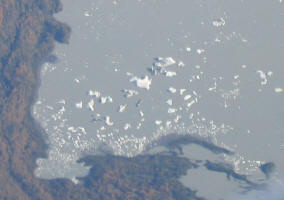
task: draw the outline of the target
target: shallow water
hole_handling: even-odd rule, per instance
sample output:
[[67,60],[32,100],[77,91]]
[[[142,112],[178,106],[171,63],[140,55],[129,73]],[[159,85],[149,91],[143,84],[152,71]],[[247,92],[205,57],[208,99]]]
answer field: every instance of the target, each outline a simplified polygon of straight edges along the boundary
[[[205,138],[209,137],[215,144],[230,149],[236,153],[232,156],[221,155],[216,159],[232,164],[237,172],[250,175],[254,180],[261,177],[258,167],[264,162],[273,161],[276,165],[275,179],[280,180],[284,177],[284,159],[280,159],[284,152],[283,120],[284,116],[284,94],[281,90],[284,86],[283,76],[284,70],[283,52],[284,48],[284,4],[277,0],[267,1],[252,0],[222,1],[181,0],[177,2],[164,0],[136,1],[132,0],[116,1],[89,0],[74,2],[63,0],[64,10],[57,15],[58,19],[70,25],[72,29],[70,45],[57,44],[54,53],[59,59],[56,63],[45,63],[41,72],[41,83],[38,99],[33,109],[34,116],[41,124],[48,134],[50,148],[48,159],[37,159],[38,167],[35,172],[38,177],[50,179],[60,177],[73,178],[86,175],[89,169],[75,162],[79,157],[88,153],[98,154],[110,151],[117,155],[134,156],[144,152],[147,145],[158,139],[163,135],[174,133],[199,135]],[[205,172],[197,172],[196,177],[207,176]],[[203,156],[199,151],[195,151],[195,157]],[[214,156],[210,156],[206,159],[216,160]],[[191,153],[186,151],[187,156],[192,157]]]

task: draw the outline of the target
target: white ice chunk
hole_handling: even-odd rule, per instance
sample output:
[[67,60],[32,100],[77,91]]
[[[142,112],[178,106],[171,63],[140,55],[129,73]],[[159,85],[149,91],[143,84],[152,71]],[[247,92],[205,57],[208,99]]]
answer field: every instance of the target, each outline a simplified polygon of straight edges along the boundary
[[125,105],[120,105],[118,111],[120,112],[124,112],[127,106],[127,104],[123,104]]
[[270,78],[273,74],[273,72],[272,71],[268,71],[267,74]]
[[278,87],[273,90],[277,93],[279,93],[283,92],[283,88]]
[[111,103],[113,102],[113,99],[109,96],[105,97],[101,97],[100,99],[100,103],[103,104],[108,103],[106,102]]
[[184,96],[184,100],[186,101],[190,99],[192,97],[189,93],[188,95]]
[[178,123],[181,118],[180,114],[179,116],[178,114],[174,120],[175,123]]
[[162,121],[160,120],[156,120],[155,123],[157,125],[161,125],[162,123]]
[[175,113],[177,110],[178,109],[173,108],[169,108],[168,111],[169,114]]
[[168,91],[173,94],[174,93],[176,93],[176,89],[172,87],[170,87],[169,86]]
[[179,67],[185,67],[185,66],[184,62],[180,61],[178,64]]
[[167,77],[172,77],[177,75],[177,73],[173,71],[166,71],[165,74]]
[[144,114],[140,109],[139,113],[142,118],[144,115]]
[[159,67],[160,67],[164,68],[172,65],[176,63],[176,61],[171,57],[161,58],[163,57],[158,57],[157,60],[158,61],[154,63],[154,66]]
[[135,83],[137,87],[149,90],[150,89],[151,81],[152,81],[147,75],[142,78],[140,78],[136,77],[136,76],[130,79],[130,82],[134,82]]
[[107,101],[107,97],[101,97],[100,99],[100,103],[103,104],[105,104]]
[[196,102],[193,100],[187,104],[188,109],[189,108]]
[[206,51],[203,49],[197,49],[196,51],[199,55],[204,53]]
[[171,126],[172,121],[171,123],[171,121],[167,121],[166,124],[167,128],[170,128]]
[[129,90],[125,89],[121,91],[124,93],[124,97],[128,98],[134,96],[134,95],[138,95],[139,94],[138,91],[133,90]]
[[78,108],[82,109],[83,105],[83,102],[81,101],[75,104],[76,108]]
[[113,126],[114,123],[111,121],[109,116],[106,116],[105,119],[105,124],[109,126]]
[[165,102],[169,105],[172,106],[173,104],[173,100],[171,99],[169,99]]
[[107,102],[112,103],[113,101],[112,97],[108,96],[107,98]]
[[91,14],[87,11],[84,11],[84,16],[89,17],[90,15]]
[[213,26],[218,27],[225,26],[226,22],[225,22],[224,18],[221,17],[220,19],[217,19],[212,22]]
[[93,99],[88,102],[88,106],[92,112],[93,110],[94,112],[94,105],[95,103]]
[[266,75],[263,71],[259,70],[257,72],[262,80],[261,85],[266,85],[267,83],[267,79]]
[[99,93],[101,92],[90,90],[89,89],[88,95],[91,96],[96,96],[94,97],[99,98],[101,94]]
[[191,51],[191,48],[190,47],[186,47],[186,51],[189,52]]
[[65,106],[66,102],[64,99],[62,99],[57,102],[60,104],[64,104]]
[[127,130],[131,128],[131,124],[127,123],[126,123],[124,127],[124,130]]
[[181,89],[180,90],[180,95],[183,95],[184,93],[187,89],[183,89],[185,88]]

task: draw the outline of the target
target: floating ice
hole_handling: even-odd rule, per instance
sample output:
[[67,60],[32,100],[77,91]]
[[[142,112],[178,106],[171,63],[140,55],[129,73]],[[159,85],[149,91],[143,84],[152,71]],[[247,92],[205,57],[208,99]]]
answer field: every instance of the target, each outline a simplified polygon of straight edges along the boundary
[[139,94],[138,91],[133,90],[129,90],[125,89],[121,91],[124,93],[124,97],[128,98],[134,96],[134,95],[138,95]]
[[186,101],[190,99],[192,97],[189,93],[188,95],[184,96],[184,100]]
[[140,109],[139,113],[142,118],[144,115],[144,114]]
[[162,121],[160,120],[156,120],[155,123],[157,125],[161,125],[162,123]]
[[80,108],[80,110],[83,106],[83,102],[81,101],[75,104],[76,108]]
[[173,71],[168,71],[164,74],[168,77],[172,77],[177,75],[177,73]]
[[160,74],[164,75],[168,77],[176,76],[176,72],[172,71],[168,71],[167,68],[172,65],[176,63],[176,61],[171,57],[164,58],[160,57],[158,58],[156,58],[154,63],[153,64],[152,69],[151,69],[153,74],[156,74],[154,75]]
[[197,49],[196,51],[199,55],[204,53],[206,51],[203,49]]
[[180,90],[180,95],[184,95],[182,94],[188,89],[183,89],[185,88],[181,89]]
[[218,27],[225,26],[226,22],[225,22],[224,18],[221,17],[220,19],[217,19],[212,22],[213,26]]
[[171,99],[169,99],[165,102],[169,105],[172,106],[173,104],[173,100]]
[[178,64],[179,67],[185,67],[185,65],[181,60]]
[[91,96],[96,96],[94,97],[99,98],[101,94],[99,93],[101,92],[90,90],[89,89],[88,95]]
[[42,103],[42,101],[38,100],[36,103],[37,105],[41,105]]
[[109,126],[113,126],[114,124],[110,119],[109,115],[108,117],[107,115],[105,118],[105,124]]
[[142,78],[140,78],[136,77],[136,76],[130,79],[130,82],[134,82],[135,83],[137,87],[149,90],[150,89],[151,81],[152,81],[147,75]]
[[178,123],[181,118],[180,114],[179,116],[178,114],[174,120],[175,123]]
[[91,16],[89,12],[88,11],[84,11],[84,16],[88,17]]
[[169,90],[168,91],[171,93],[176,93],[176,89],[172,87],[171,87],[167,89]]
[[193,100],[187,104],[187,107],[190,108],[195,102],[195,100]]
[[191,48],[190,47],[186,47],[186,51],[189,52],[191,51]]
[[156,63],[155,61],[153,65],[156,67],[165,68],[172,65],[176,63],[176,61],[171,57],[161,58],[163,57],[160,57],[156,58]]
[[131,128],[131,124],[127,123],[126,123],[124,127],[124,130],[127,130]]
[[127,106],[125,103],[124,105],[120,105],[118,111],[120,112],[124,112]]
[[63,99],[62,99],[60,100],[56,103],[63,104],[65,105],[66,103],[67,102]]
[[273,90],[277,93],[279,93],[283,92],[283,89],[279,87],[278,87]]
[[169,108],[168,111],[169,115],[170,114],[177,112],[177,109],[173,108]]
[[103,104],[108,103],[106,102],[111,103],[113,102],[113,99],[109,96],[105,97],[101,97],[100,99],[100,103]]
[[266,85],[267,84],[267,80],[266,73],[262,72],[264,71],[258,70],[257,72],[262,80],[261,85]]
[[88,102],[88,106],[92,112],[93,110],[94,112],[94,105],[95,103],[93,99]]
[[273,74],[273,72],[272,71],[268,71],[267,74],[270,78]]

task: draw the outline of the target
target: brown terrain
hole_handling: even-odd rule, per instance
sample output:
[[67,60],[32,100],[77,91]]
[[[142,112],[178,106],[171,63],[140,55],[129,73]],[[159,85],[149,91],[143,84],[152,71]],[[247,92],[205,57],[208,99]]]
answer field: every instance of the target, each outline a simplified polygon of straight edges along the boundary
[[131,200],[146,199],[162,200],[173,199],[202,199],[195,196],[195,192],[183,186],[178,180],[180,176],[186,174],[187,170],[197,166],[187,159],[175,156],[160,154],[156,155],[138,156],[134,158],[130,158],[111,156],[91,156],[81,159],[88,165],[93,166],[88,176],[81,179],[79,184],[75,184],[69,180],[62,179],[44,180],[36,178],[33,173],[36,166],[36,158],[46,156],[47,146],[43,137],[41,129],[31,116],[30,109],[39,84],[38,77],[39,66],[52,50],[55,42],[67,43],[71,31],[68,26],[57,21],[53,18],[53,14],[61,10],[62,6],[59,0],[0,0],[0,117],[0,200],[49,200],[56,199],[60,200],[75,199],[100,199],[104,200],[113,199]]

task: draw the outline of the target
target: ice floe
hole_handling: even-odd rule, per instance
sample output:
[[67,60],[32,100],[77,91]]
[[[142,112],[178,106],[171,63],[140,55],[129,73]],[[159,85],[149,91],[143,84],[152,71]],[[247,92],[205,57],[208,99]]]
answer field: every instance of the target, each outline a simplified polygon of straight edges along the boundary
[[190,47],[186,47],[186,51],[189,52],[191,51],[191,48]]
[[[173,71],[168,70],[168,67],[173,65],[177,63],[176,62],[172,57],[161,58],[163,57],[159,57],[157,58],[156,58],[154,63],[153,64],[151,69],[152,73],[152,74],[156,75],[160,74],[164,75],[168,77],[172,77],[177,75],[177,73]],[[177,65],[180,66],[184,66],[184,63],[181,62]]]
[[283,92],[283,88],[277,87],[273,90],[277,93],[279,93]]
[[179,67],[185,67],[185,66],[184,62],[180,61],[178,64]]
[[162,121],[160,120],[155,120],[155,124],[157,125],[161,125],[162,123]]
[[189,100],[192,96],[189,94],[187,95],[185,95],[184,98],[185,101]]
[[163,68],[165,68],[172,65],[176,63],[176,61],[171,57],[161,58],[163,57],[158,57],[157,59],[156,57],[154,64],[152,64],[156,67]]
[[261,83],[261,85],[266,85],[267,84],[267,80],[266,73],[265,73],[261,70],[257,70],[257,72],[262,80]]
[[224,18],[222,17],[218,19],[217,19],[212,22],[213,26],[218,27],[225,26],[226,22]]
[[105,97],[101,97],[100,99],[100,103],[103,104],[108,103],[106,102],[111,103],[113,102],[113,99],[109,96]]
[[150,86],[152,81],[152,79],[150,79],[147,75],[141,78],[135,76],[129,80],[131,81],[129,82],[133,82],[135,83],[137,87],[144,89],[150,90]]
[[110,116],[106,116],[105,119],[105,124],[109,126],[113,126],[114,124],[115,123],[110,120]]
[[206,51],[203,49],[197,49],[196,51],[199,55],[204,53]]
[[183,95],[184,93],[187,89],[183,88],[181,89],[180,90],[180,95]]
[[131,124],[130,123],[126,123],[124,126],[124,130],[127,130],[131,128]]
[[168,108],[168,113],[171,114],[177,112],[177,109],[175,108]]
[[129,98],[135,95],[138,95],[139,93],[139,92],[135,90],[131,90],[123,89],[124,90],[120,90],[124,93],[124,97]]
[[88,102],[88,106],[91,111],[94,111],[94,105],[95,103],[93,99],[92,99]]
[[172,106],[173,104],[173,100],[171,99],[169,99],[165,102],[169,105]]
[[169,86],[168,91],[173,94],[176,93],[177,90],[175,88],[171,87],[170,88]]
[[60,100],[56,103],[63,104],[65,105],[66,103],[67,102],[63,99],[62,99]]
[[195,103],[195,100],[191,100],[193,101],[190,101],[187,105],[188,109],[189,108]]
[[89,96],[96,96],[94,97],[99,98],[101,96],[100,92],[91,90],[89,90],[88,93]]
[[81,101],[75,104],[76,108],[82,109],[83,105],[83,102]]
[[127,104],[123,104],[125,105],[120,105],[118,111],[119,112],[124,112],[127,106]]
[[167,77],[172,77],[177,75],[177,73],[173,71],[166,71],[165,74]]

